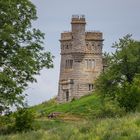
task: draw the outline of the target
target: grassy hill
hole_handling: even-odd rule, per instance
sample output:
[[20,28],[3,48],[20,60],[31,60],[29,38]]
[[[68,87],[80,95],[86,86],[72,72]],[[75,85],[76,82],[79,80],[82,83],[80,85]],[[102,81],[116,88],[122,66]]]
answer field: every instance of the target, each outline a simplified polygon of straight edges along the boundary
[[40,117],[45,116],[45,117],[52,112],[61,112],[64,116],[69,115],[71,115],[83,118],[90,118],[107,117],[112,117],[117,115],[121,115],[122,111],[123,112],[115,103],[108,100],[104,101],[104,104],[101,98],[96,94],[90,94],[92,95],[85,96],[81,98],[68,103],[60,104],[59,104],[54,100],[56,99],[51,99],[50,101],[42,103],[42,104],[35,106],[31,108],[35,113],[36,111],[36,116]]
[[[61,104],[57,104],[55,100],[53,99],[49,101],[36,106],[29,108],[35,112],[36,120],[34,124],[36,130],[25,133],[21,133],[6,135],[1,135],[0,140],[140,140],[140,113],[136,113],[126,114],[114,103],[107,100],[103,103],[100,97],[96,95],[91,95],[80,98],[82,99],[73,101],[69,103]],[[47,119],[47,115],[52,112],[61,112],[60,116],[54,119]]]
[[94,95],[90,95],[88,96],[82,97],[81,99],[70,102],[69,103],[59,104],[54,100],[56,99],[51,99],[50,101],[42,103],[42,104],[35,106],[32,108],[31,108],[34,112],[38,113],[36,115],[46,116],[52,112],[61,112],[63,114],[69,114],[69,115],[71,114],[76,115],[82,117],[91,116],[92,112],[93,114],[95,110],[97,114],[97,112],[101,109],[101,101],[99,97]]

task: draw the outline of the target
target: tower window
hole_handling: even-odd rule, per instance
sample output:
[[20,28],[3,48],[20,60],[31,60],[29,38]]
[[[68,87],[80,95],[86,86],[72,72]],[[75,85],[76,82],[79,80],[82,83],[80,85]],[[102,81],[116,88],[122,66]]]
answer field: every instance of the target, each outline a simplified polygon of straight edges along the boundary
[[95,60],[93,59],[86,59],[85,62],[86,69],[94,69],[95,67]]
[[66,101],[69,101],[69,91],[66,91]]
[[92,91],[94,87],[93,84],[88,84],[88,87],[89,91]]
[[69,59],[67,61],[66,59],[65,68],[68,69],[72,69],[73,67],[73,60]]
[[66,49],[69,49],[69,46],[67,44]]
[[72,38],[73,40],[73,35]]

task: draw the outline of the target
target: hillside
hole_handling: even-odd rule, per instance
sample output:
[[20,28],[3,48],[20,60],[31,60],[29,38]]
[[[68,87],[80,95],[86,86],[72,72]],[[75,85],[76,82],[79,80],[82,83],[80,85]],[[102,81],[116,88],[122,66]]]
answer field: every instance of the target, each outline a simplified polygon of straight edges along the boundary
[[62,104],[58,104],[55,100],[56,99],[51,99],[50,101],[42,103],[42,104],[32,107],[31,109],[36,112],[38,116],[42,115],[45,116],[51,113],[52,112],[59,112],[63,114],[71,114],[83,117],[90,116],[94,113],[95,110],[96,112],[100,110],[101,108],[101,101],[99,97],[94,95],[91,95],[83,97],[78,100],[75,100],[71,102]]
[[[35,113],[36,119],[34,124],[35,130],[25,133],[21,133],[6,135],[1,135],[0,140],[140,140],[140,113],[132,113],[126,114],[119,108],[113,103],[109,101],[107,101],[103,104],[101,99],[96,95],[91,95],[83,97],[81,99],[73,101],[69,103],[61,104],[57,104],[55,100],[53,99],[36,106],[29,108]],[[53,119],[47,119],[48,114],[53,112],[61,112],[60,116]]]
[[68,116],[73,116],[71,115],[82,118],[94,119],[92,118],[110,117],[119,116],[123,115],[124,112],[113,102],[109,100],[104,101],[104,104],[101,98],[96,94],[90,94],[92,95],[85,96],[71,102],[62,104],[58,104],[55,100],[56,99],[50,99],[52,100],[43,103],[39,105],[32,107],[31,110],[35,112],[37,117],[47,117],[48,115],[49,114],[53,112],[60,112],[62,117],[61,118]]

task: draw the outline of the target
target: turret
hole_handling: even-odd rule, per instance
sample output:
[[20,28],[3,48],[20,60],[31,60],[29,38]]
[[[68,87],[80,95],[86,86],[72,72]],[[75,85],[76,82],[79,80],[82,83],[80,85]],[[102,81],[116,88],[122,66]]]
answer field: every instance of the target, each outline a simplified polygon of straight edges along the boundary
[[84,50],[85,44],[85,26],[86,24],[85,17],[84,15],[78,16],[80,15],[73,15],[72,17],[71,24],[72,28],[71,26],[72,30],[73,45],[73,49],[75,53],[76,51],[79,52],[79,50],[82,51]]

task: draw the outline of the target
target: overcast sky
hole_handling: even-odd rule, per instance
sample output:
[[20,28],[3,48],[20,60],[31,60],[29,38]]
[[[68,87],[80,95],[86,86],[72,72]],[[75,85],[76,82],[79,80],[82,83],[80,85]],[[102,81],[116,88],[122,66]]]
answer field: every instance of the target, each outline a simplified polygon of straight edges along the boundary
[[54,68],[49,70],[45,70],[45,69],[41,71],[41,75],[37,77],[38,82],[30,85],[26,92],[28,94],[28,98],[27,98],[29,105],[37,104],[47,100],[57,95],[58,85],[59,74],[60,62],[60,45],[59,41],[60,37],[60,33],[64,31],[71,30],[71,26],[70,22],[71,20],[71,16],[75,14],[84,14],[87,22],[86,27],[87,30],[98,30],[102,32],[105,40],[104,43],[103,50],[108,52],[112,51],[111,47],[112,43],[116,41],[121,37],[129,33],[132,34],[134,39],[140,40],[140,0],[31,0],[35,5],[37,9],[38,20],[32,24],[33,26],[40,29],[45,35],[44,46],[46,50],[51,52],[55,57],[54,62]]

